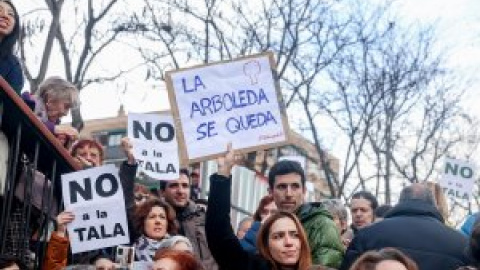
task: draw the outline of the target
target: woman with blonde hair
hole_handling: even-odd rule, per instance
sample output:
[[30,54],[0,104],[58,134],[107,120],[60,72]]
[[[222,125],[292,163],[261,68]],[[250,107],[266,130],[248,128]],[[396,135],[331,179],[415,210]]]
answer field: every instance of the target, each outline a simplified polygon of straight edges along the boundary
[[371,251],[367,252],[357,259],[353,265],[351,266],[350,270],[418,270],[416,263],[411,259],[398,250],[393,248],[385,248],[378,251]]

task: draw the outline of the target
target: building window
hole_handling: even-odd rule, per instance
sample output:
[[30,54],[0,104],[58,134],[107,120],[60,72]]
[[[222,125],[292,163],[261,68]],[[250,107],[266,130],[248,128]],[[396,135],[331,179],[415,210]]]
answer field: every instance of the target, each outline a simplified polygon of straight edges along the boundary
[[121,139],[122,139],[124,135],[122,134],[110,134],[108,138],[108,147],[112,147],[119,146],[121,143]]
[[124,130],[113,130],[111,131],[102,131],[95,133],[92,134],[92,138],[98,141],[99,143],[105,147],[116,147],[120,146],[121,142],[121,139],[126,136],[126,131]]

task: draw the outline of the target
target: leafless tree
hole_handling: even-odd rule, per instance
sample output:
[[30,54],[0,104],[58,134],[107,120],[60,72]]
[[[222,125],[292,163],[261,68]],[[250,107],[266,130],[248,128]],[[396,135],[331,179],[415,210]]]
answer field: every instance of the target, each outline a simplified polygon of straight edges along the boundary
[[[20,52],[24,67],[26,77],[30,84],[30,88],[33,93],[37,90],[38,86],[45,78],[51,63],[57,52],[64,66],[65,78],[74,84],[80,90],[94,83],[102,83],[108,81],[114,81],[127,72],[128,68],[103,74],[99,72],[91,72],[93,66],[101,61],[100,56],[106,53],[122,32],[121,29],[114,27],[118,18],[114,16],[114,7],[121,2],[117,0],[99,1],[75,1],[53,0],[45,0],[47,15],[39,17],[39,13],[45,13],[45,9],[38,9],[25,16],[22,29]],[[73,125],[80,130],[83,126],[83,122],[79,108],[72,110]],[[43,50],[41,55],[37,55],[35,50],[30,49],[36,46],[43,43]],[[54,47],[56,40],[58,48]],[[69,27],[64,27],[64,22]]]
[[[314,84],[323,70],[335,60],[336,56],[352,40],[342,33],[349,21],[349,16],[341,16],[339,11],[334,11],[334,5],[325,1],[297,0],[263,0],[250,5],[244,1],[233,0],[225,1],[206,0],[193,5],[189,2],[180,0],[158,1],[145,0],[145,8],[125,23],[125,27],[138,34],[143,38],[138,48],[151,67],[149,75],[162,80],[164,71],[188,65],[235,58],[239,56],[268,51],[274,52],[276,56],[278,79],[283,89],[287,107],[300,96],[299,89]],[[335,189],[331,173],[326,174],[331,192]],[[143,46],[145,39],[155,45],[153,50]],[[319,146],[319,155],[328,156]],[[328,159],[326,158],[323,168],[327,168]]]
[[292,59],[296,57],[300,48],[306,48],[311,39],[316,38],[314,34],[322,29],[324,20],[320,17],[326,13],[328,5],[322,2],[306,0],[291,1],[287,0],[263,0],[250,5],[244,1],[232,0],[227,1],[207,0],[193,4],[189,1],[175,0],[163,0],[158,1],[144,0],[145,6],[141,12],[133,15],[130,21],[125,22],[125,27],[145,38],[141,40],[142,44],[146,39],[156,45],[154,51],[146,46],[138,46],[143,55],[153,67],[151,75],[160,78],[165,70],[177,68],[181,66],[235,58],[239,56],[262,52],[270,50],[276,53],[278,75],[281,79],[287,73]]
[[457,128],[456,123],[463,114],[460,105],[462,94],[461,84],[452,75],[446,67],[444,53],[436,47],[435,39],[431,28],[407,27],[390,15],[386,6],[369,13],[358,12],[350,32],[355,35],[358,42],[341,55],[339,65],[330,65],[330,78],[336,85],[329,93],[328,97],[320,105],[331,119],[346,133],[349,141],[345,173],[338,190],[338,196],[342,193],[353,169],[362,186],[365,189],[365,182],[375,179],[377,195],[382,184],[386,203],[391,203],[391,189],[392,181],[397,181],[399,186],[402,179],[412,182],[423,181],[430,178],[439,160],[447,154],[450,148],[461,140],[461,134],[451,133]]
[[[244,1],[232,0],[227,1],[207,0],[193,4],[184,0],[144,0],[144,8],[123,24],[124,28],[139,35],[138,49],[150,65],[149,76],[163,80],[164,71],[190,65],[234,58],[239,56],[271,50],[276,54],[278,79],[281,85],[286,105],[290,110],[304,110],[308,134],[316,146],[332,196],[348,198],[345,187],[355,185],[364,189],[376,183],[377,194],[383,190],[387,202],[391,201],[391,182],[403,178],[410,182],[421,181],[431,178],[436,164],[461,138],[450,131],[456,130],[455,123],[463,115],[459,105],[462,91],[445,66],[444,53],[437,49],[432,28],[410,27],[393,16],[389,2],[376,6],[358,1],[263,0],[250,5]],[[319,129],[319,119],[326,118],[331,120],[347,138],[345,156],[341,157],[344,165],[339,175],[330,170],[328,148],[322,141],[326,134]]]

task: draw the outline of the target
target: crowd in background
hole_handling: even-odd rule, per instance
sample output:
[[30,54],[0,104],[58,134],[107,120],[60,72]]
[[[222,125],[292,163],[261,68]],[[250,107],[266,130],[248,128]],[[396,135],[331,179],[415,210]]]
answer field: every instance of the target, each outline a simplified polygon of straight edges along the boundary
[[[298,162],[287,160],[278,161],[270,170],[268,176],[269,195],[262,198],[255,213],[241,221],[235,234],[230,217],[231,190],[235,151],[229,146],[226,154],[218,159],[218,172],[210,176],[210,189],[207,206],[200,199],[199,175],[183,168],[178,179],[159,182],[158,189],[152,190],[135,182],[138,165],[133,155],[132,144],[125,137],[121,144],[126,160],[119,166],[119,174],[124,196],[130,240],[121,250],[133,250],[134,261],[148,265],[151,269],[188,270],[284,269],[401,270],[476,269],[480,264],[480,229],[478,213],[469,217],[460,232],[447,225],[448,215],[445,198],[438,185],[431,183],[417,183],[404,188],[396,205],[378,205],[377,198],[367,191],[356,192],[349,201],[349,209],[339,200],[330,199],[309,203],[305,202],[306,184],[305,172]],[[21,93],[24,83],[20,62],[13,52],[13,47],[19,36],[19,16],[11,1],[0,0],[0,74],[23,99],[36,115],[84,169],[103,165],[104,158],[103,147],[95,140],[88,138],[78,138],[78,131],[69,126],[59,125],[62,118],[80,103],[76,86],[60,77],[51,77],[42,82],[35,94]],[[58,209],[49,214],[54,223],[42,263],[43,269],[61,269],[81,265],[86,269],[112,269],[129,266],[119,261],[118,246],[72,254],[66,228],[76,217],[72,211]],[[16,237],[24,228],[24,220],[19,219],[23,199],[20,193],[13,202],[11,222],[6,241],[8,254],[0,254],[0,269],[29,269],[29,252],[26,257],[18,257],[18,249],[42,240],[33,238],[38,228],[33,223],[30,227],[32,237],[26,245],[18,245]],[[0,166],[0,182],[5,180],[5,169]],[[8,149],[0,147],[2,157],[8,156]],[[6,137],[0,134],[0,146],[5,144]],[[353,221],[348,223],[348,210]]]

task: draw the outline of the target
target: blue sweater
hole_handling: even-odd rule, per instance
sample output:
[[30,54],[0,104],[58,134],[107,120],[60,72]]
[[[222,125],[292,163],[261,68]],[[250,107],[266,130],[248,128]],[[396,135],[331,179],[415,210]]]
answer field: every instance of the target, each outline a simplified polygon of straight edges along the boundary
[[476,222],[478,217],[479,217],[479,213],[477,213],[469,216],[468,216],[463,224],[460,229],[460,232],[466,236],[466,237],[470,237],[471,234],[473,230],[473,228]]
[[245,235],[244,238],[239,240],[239,241],[241,245],[244,250],[253,254],[257,254],[256,240],[258,232],[261,226],[261,222],[257,221],[255,221]]
[[7,56],[7,57],[0,59],[0,74],[10,85],[16,92],[20,95],[22,89],[24,85],[24,79],[21,66],[19,61],[17,57],[13,55]]

